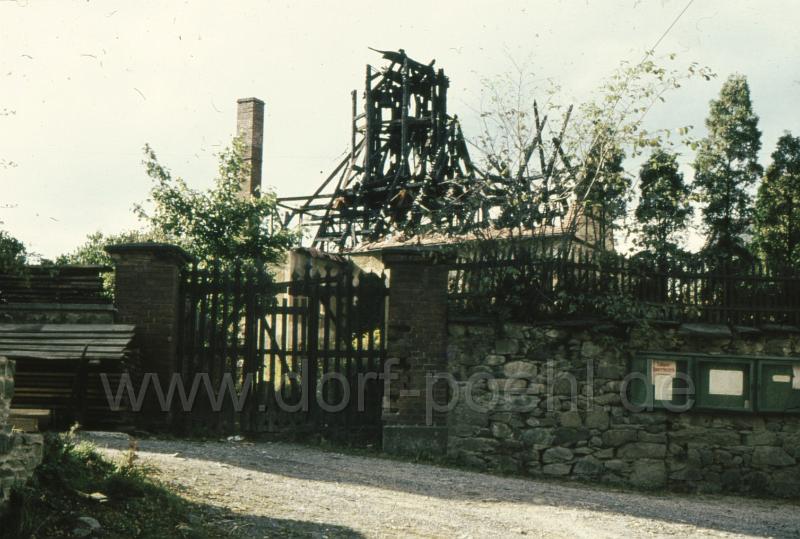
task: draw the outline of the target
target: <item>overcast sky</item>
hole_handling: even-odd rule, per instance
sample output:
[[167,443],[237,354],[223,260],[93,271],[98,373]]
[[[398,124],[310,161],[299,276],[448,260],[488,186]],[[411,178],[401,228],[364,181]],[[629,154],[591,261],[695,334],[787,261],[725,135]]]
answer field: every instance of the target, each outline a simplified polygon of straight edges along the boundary
[[[73,249],[92,231],[117,232],[139,226],[130,208],[146,198],[150,184],[141,167],[142,145],[150,142],[163,162],[194,186],[209,186],[215,174],[215,153],[229,142],[235,131],[236,98],[254,96],[267,102],[263,181],[282,195],[307,194],[328,174],[349,144],[350,90],[362,88],[365,63],[381,64],[379,56],[367,48],[405,49],[412,58],[427,62],[434,58],[451,79],[449,111],[462,117],[467,137],[474,127],[481,77],[512,71],[512,61],[525,62],[544,77],[552,77],[563,87],[566,98],[581,101],[623,60],[638,61],[687,4],[687,0],[535,2],[420,1],[384,2],[195,1],[175,2],[0,0],[0,113],[0,158],[16,164],[0,169],[0,226],[25,242],[30,249],[49,258]],[[762,164],[766,165],[777,138],[787,129],[800,135],[800,1],[711,1],[695,0],[660,44],[656,53],[676,52],[685,63],[694,60],[711,67],[721,76],[710,83],[691,83],[650,113],[649,124],[671,128],[694,123],[700,136],[708,104],[730,72],[747,75],[763,135]],[[684,150],[683,163],[691,162],[691,152]]]

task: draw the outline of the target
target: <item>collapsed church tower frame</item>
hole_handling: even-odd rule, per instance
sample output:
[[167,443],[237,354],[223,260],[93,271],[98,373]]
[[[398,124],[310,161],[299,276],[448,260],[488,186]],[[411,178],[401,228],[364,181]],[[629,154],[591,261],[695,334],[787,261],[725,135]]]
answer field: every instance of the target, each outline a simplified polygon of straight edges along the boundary
[[480,198],[471,193],[479,184],[457,117],[448,115],[447,108],[448,79],[443,70],[434,68],[434,61],[424,64],[410,59],[401,48],[398,52],[378,51],[389,64],[379,71],[367,65],[362,113],[358,112],[357,91],[352,91],[352,131],[350,152],[311,196],[279,198],[279,205],[284,211],[283,226],[300,226],[315,228],[312,246],[330,252],[346,251],[368,242],[380,240],[393,233],[415,231],[421,226],[470,222],[479,217],[482,209],[474,204]]

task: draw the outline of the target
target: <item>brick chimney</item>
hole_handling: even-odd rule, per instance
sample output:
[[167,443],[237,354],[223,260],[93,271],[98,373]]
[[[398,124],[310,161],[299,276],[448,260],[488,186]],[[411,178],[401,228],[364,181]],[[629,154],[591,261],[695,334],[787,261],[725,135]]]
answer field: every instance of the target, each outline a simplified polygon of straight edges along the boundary
[[256,98],[244,98],[238,99],[237,118],[237,134],[244,144],[244,160],[250,164],[250,175],[242,186],[242,194],[258,196],[261,186],[264,119],[264,102]]

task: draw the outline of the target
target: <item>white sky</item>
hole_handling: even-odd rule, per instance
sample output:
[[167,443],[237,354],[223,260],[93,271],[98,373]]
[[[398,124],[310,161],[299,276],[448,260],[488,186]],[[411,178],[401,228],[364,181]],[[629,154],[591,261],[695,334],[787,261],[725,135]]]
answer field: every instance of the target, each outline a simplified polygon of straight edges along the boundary
[[[624,59],[637,62],[685,6],[687,0],[619,1],[482,2],[469,0],[380,2],[198,1],[175,2],[0,0],[0,107],[14,112],[0,118],[0,159],[14,161],[18,166],[0,169],[0,214],[5,229],[48,258],[73,249],[92,231],[116,232],[138,226],[130,207],[146,199],[150,184],[141,165],[141,147],[149,141],[163,162],[194,186],[210,186],[217,165],[214,154],[234,136],[236,98],[255,96],[267,102],[263,181],[285,196],[308,193],[327,175],[349,143],[350,89],[362,89],[365,63],[380,64],[379,56],[366,48],[405,49],[411,57],[426,62],[434,58],[451,79],[449,111],[460,115],[468,138],[474,131],[481,77],[511,71],[511,60],[526,61],[542,76],[553,77],[577,103]],[[695,1],[660,45],[657,53],[679,53],[679,59],[709,65],[720,75],[714,82],[690,84],[649,115],[649,124],[671,128],[694,123],[700,136],[708,104],[730,72],[747,75],[763,135],[762,164],[766,164],[777,139],[785,129],[800,135],[800,1]],[[683,162],[691,162],[691,152],[684,150]]]

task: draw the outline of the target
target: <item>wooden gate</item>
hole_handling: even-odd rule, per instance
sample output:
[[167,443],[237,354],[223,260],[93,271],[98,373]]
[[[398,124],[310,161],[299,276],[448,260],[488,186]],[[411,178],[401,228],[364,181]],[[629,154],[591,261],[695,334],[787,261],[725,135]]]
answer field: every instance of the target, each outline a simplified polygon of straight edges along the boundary
[[184,418],[194,429],[207,427],[220,432],[246,431],[255,432],[295,431],[318,432],[331,436],[351,437],[357,434],[379,438],[383,381],[379,378],[385,357],[385,319],[387,292],[384,276],[350,269],[314,274],[310,271],[293,281],[274,283],[264,269],[224,268],[217,264],[210,267],[191,267],[184,280],[185,315],[180,329],[179,368],[186,396],[195,393],[194,403],[184,413]]

